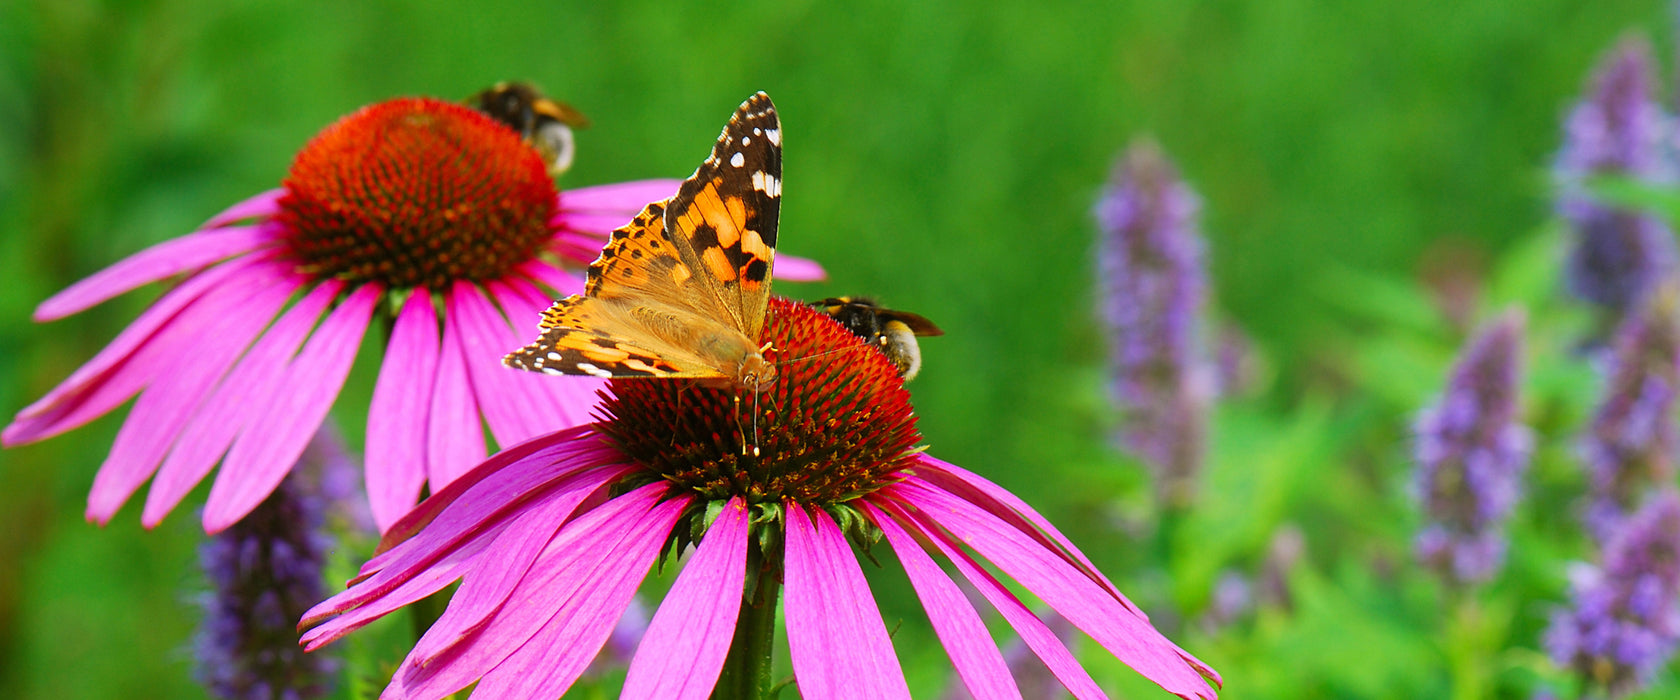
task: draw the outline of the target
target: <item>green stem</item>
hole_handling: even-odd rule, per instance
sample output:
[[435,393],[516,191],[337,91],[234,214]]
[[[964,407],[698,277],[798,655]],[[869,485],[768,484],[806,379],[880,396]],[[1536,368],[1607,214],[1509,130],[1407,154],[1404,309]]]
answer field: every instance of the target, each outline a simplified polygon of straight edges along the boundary
[[732,644],[721,675],[712,695],[716,700],[763,699],[772,697],[771,670],[780,584],[778,578],[781,569],[778,557],[766,557],[754,541],[748,547],[747,580]]
[[453,593],[453,588],[447,588],[408,605],[414,638],[417,642],[424,634],[443,614]]

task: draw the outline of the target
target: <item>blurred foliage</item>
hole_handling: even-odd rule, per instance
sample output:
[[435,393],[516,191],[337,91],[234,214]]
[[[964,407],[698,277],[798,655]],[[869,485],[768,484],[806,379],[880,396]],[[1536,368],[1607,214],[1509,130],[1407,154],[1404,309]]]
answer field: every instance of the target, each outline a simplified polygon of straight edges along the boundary
[[[1473,1],[1450,5],[1247,0],[1027,3],[619,2],[293,3],[276,0],[17,0],[0,5],[0,280],[0,410],[16,412],[92,355],[157,292],[135,293],[67,320],[35,326],[28,313],[51,292],[145,246],[183,233],[228,204],[279,183],[295,150],[318,129],[360,105],[407,93],[459,98],[500,79],[531,79],[593,119],[563,187],[688,173],[733,105],[757,88],[774,95],[788,131],[782,251],[824,261],[830,283],[777,286],[793,297],[865,292],[936,319],[948,335],[923,343],[928,366],[912,388],[932,453],[992,478],[1045,510],[1181,644],[1225,673],[1229,698],[1524,696],[1539,684],[1569,686],[1535,651],[1549,608],[1563,599],[1565,562],[1588,554],[1569,514],[1583,483],[1570,445],[1598,385],[1575,347],[1592,320],[1558,297],[1560,232],[1549,226],[1545,168],[1558,139],[1560,117],[1600,51],[1631,27],[1671,44],[1664,2]],[[119,421],[109,416],[67,437],[0,453],[0,695],[16,698],[201,697],[187,674],[198,520],[187,508],[148,534],[131,506],[103,531],[80,521],[85,494]],[[1218,313],[1255,338],[1273,379],[1262,393],[1220,407],[1203,502],[1177,522],[1156,522],[1143,469],[1107,446],[1113,419],[1101,394],[1103,342],[1091,316],[1091,200],[1118,149],[1140,132],[1153,132],[1203,197]],[[1437,391],[1452,355],[1475,320],[1515,303],[1532,319],[1526,416],[1541,438],[1505,575],[1471,596],[1443,590],[1409,561],[1417,515],[1407,492],[1409,418]],[[1279,531],[1300,531],[1304,557],[1281,576],[1289,597],[1217,630],[1197,623],[1223,570],[1259,575]],[[936,695],[948,668],[908,587],[890,559],[871,577],[918,698]],[[361,669],[399,658],[401,625],[346,644]],[[1098,650],[1087,650],[1094,676],[1136,698],[1149,686]],[[369,365],[336,410],[349,433],[360,432]],[[1675,212],[1674,200],[1608,182],[1605,196]],[[1471,279],[1468,298],[1440,280]],[[1671,675],[1649,698],[1680,690]],[[341,551],[346,569],[366,552]]]

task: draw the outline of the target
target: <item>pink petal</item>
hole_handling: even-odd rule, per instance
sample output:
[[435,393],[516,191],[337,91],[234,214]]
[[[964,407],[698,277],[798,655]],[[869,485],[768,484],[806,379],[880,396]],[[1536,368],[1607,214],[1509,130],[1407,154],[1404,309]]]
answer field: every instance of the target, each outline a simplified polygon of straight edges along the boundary
[[862,509],[881,529],[903,566],[941,641],[970,694],[980,700],[992,698],[1022,698],[1021,693],[1004,659],[979,615],[963,593],[915,539],[882,511],[865,501],[861,503]]
[[[515,402],[543,412],[548,430],[560,429],[594,422],[593,409],[599,402],[599,392],[605,389],[606,381],[590,377],[557,377],[508,369],[503,370],[511,371],[516,381],[510,385],[512,392],[502,399]],[[549,299],[531,283],[515,279],[505,284],[491,283],[491,289],[510,317],[540,319],[542,311],[548,307]],[[516,344],[508,349],[522,345],[524,341],[514,335]],[[538,334],[533,332],[530,337],[534,339]]]
[[785,579],[784,610],[790,654],[801,697],[811,700],[834,698],[909,698],[909,692],[889,638],[862,573],[844,535],[826,512],[789,502],[786,507]]
[[902,523],[911,525],[944,554],[1019,634],[1023,642],[1041,659],[1056,678],[1079,700],[1104,700],[1107,696],[1074,657],[1057,635],[1002,584],[974,560],[935,525],[913,516],[896,503],[884,502],[879,506]]
[[285,388],[262,413],[257,414],[230,449],[211,490],[202,520],[207,533],[214,534],[232,525],[261,503],[290,471],[320,427],[343,386],[367,328],[375,304],[384,292],[378,283],[366,283],[357,288],[325,318],[286,369],[281,385]]
[[211,218],[200,229],[219,228],[244,219],[267,218],[279,213],[279,201],[287,192],[282,188],[276,188],[255,195],[232,206]]
[[214,394],[196,411],[155,478],[142,514],[142,522],[147,528],[157,525],[191,489],[208,474],[252,417],[274,404],[277,395],[290,389],[282,383],[285,367],[343,284],[334,279],[317,286],[276,321],[218,386]]
[[40,304],[35,311],[34,319],[39,322],[61,318],[78,312],[138,287],[179,274],[196,270],[226,258],[252,251],[276,238],[275,228],[268,226],[248,226],[236,228],[195,233],[156,244],[73,284]]
[[382,537],[374,561],[402,543],[416,536],[458,499],[476,493],[481,483],[487,488],[501,488],[510,484],[515,496],[526,487],[525,480],[553,476],[548,474],[529,475],[525,470],[531,469],[530,462],[539,461],[544,465],[552,464],[565,473],[595,465],[623,462],[625,458],[588,426],[548,434],[502,450],[432,495],[399,519]]
[[[518,570],[512,581],[517,582],[549,539],[579,504],[589,501],[620,476],[623,472],[577,473],[547,491],[536,505],[505,518],[489,520],[480,528],[437,549],[404,552],[423,562],[420,566],[387,568],[307,612],[299,626],[305,628],[333,615],[337,615],[304,635],[302,641],[310,651],[333,641],[397,609],[442,589],[465,573],[475,569],[505,573],[503,556],[527,539],[538,539],[531,556],[509,566]],[[477,606],[481,603],[471,590],[454,594],[455,604]],[[507,598],[507,590],[495,591],[499,597],[487,602],[491,613]],[[482,568],[485,561],[498,563],[489,569]],[[473,580],[467,588],[483,588]]]
[[916,458],[923,466],[915,471],[933,486],[963,498],[1011,524],[1021,531],[1042,543],[1046,549],[1056,552],[1110,592],[1138,615],[1148,618],[1120,592],[1069,539],[1045,518],[1014,494],[961,467],[924,454]]
[[89,495],[86,518],[105,525],[145,480],[151,477],[196,410],[209,397],[220,380],[275,317],[293,292],[283,285],[261,286],[254,295],[240,295],[233,290],[206,296],[187,313],[196,313],[202,306],[214,321],[194,339],[191,352],[178,352],[162,373],[166,380],[155,382],[141,394],[117,435],[112,448],[96,476]]
[[596,213],[574,212],[563,212],[557,217],[556,225],[563,230],[581,232],[601,237],[602,241],[616,229],[629,224],[640,209],[635,210]]
[[787,255],[777,255],[774,261],[773,275],[776,280],[799,282],[810,282],[826,280],[826,271],[817,263],[809,259]]
[[935,521],[1029,590],[1133,669],[1169,691],[1186,698],[1212,698],[1216,697],[1198,669],[1206,667],[1161,635],[1146,619],[1058,552],[988,511],[916,478],[884,488],[882,493],[918,507],[930,521]]
[[[456,477],[484,459],[487,453],[479,410],[475,401],[463,348],[461,320],[447,313],[444,318],[444,334],[436,379],[433,389],[427,433],[427,465],[430,484],[434,491],[442,488]],[[453,305],[446,299],[446,308]]]
[[667,594],[647,628],[631,662],[620,698],[704,700],[710,696],[720,675],[732,641],[743,593],[748,529],[746,505],[737,497],[726,504]]
[[[650,485],[611,500],[567,525],[551,542],[499,613],[486,622],[468,621],[482,626],[463,639],[463,622],[453,606],[427,631],[391,682],[408,697],[440,698],[483,676],[477,690],[487,697],[508,697],[499,687],[511,681],[523,697],[556,697],[582,671],[603,645],[689,499],[681,498],[659,502],[669,488],[663,483]],[[458,640],[433,654],[439,640]],[[543,692],[549,685],[559,685],[554,692]]]
[[395,319],[369,409],[365,456],[366,485],[373,515],[381,532],[385,531],[416,503],[426,478],[426,431],[429,416],[428,405],[441,352],[438,327],[430,293],[425,288],[415,288]]
[[93,358],[47,394],[23,410],[0,436],[8,447],[42,439],[75,428],[117,407],[145,385],[163,366],[162,358],[173,358],[178,344],[195,340],[200,322],[177,321],[183,310],[201,298],[264,283],[281,284],[286,280],[268,277],[257,267],[265,261],[257,256],[243,257],[193,276],[162,296]]
[[[552,407],[543,405],[548,397],[533,391],[521,391],[527,387],[536,389],[538,384],[526,381],[542,375],[520,371],[506,366],[500,361],[506,353],[524,344],[499,311],[474,283],[456,282],[450,294],[446,313],[458,321],[461,332],[457,337],[466,363],[475,399],[498,445],[511,445],[567,425],[554,425],[550,419]],[[538,399],[536,405],[520,399]]]
[[564,190],[560,195],[560,211],[568,214],[572,212],[625,212],[625,217],[619,225],[626,223],[649,203],[668,199],[676,193],[682,181],[678,179],[650,179]]
[[[520,273],[546,286],[559,296],[544,295],[540,308],[545,309],[557,299],[570,294],[582,294],[584,290],[584,279],[565,270],[541,260],[533,260],[517,269]],[[539,319],[533,319],[522,322],[514,318],[516,327],[535,333]]]

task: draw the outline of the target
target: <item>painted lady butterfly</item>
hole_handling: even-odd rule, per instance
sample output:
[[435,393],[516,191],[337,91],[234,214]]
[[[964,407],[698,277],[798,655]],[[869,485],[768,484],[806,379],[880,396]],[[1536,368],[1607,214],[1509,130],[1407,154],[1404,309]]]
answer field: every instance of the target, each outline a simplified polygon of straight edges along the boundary
[[547,97],[530,84],[521,82],[501,82],[467,99],[466,104],[517,131],[525,141],[537,149],[549,166],[550,174],[556,177],[570,168],[575,151],[573,129],[587,128],[590,124],[587,118],[570,105]]
[[929,320],[917,314],[883,308],[870,298],[842,296],[828,298],[808,304],[824,312],[851,332],[877,348],[897,366],[900,374],[906,382],[913,380],[919,372],[922,361],[916,336],[939,336],[944,334],[943,330]]
[[562,298],[543,314],[541,338],[503,359],[508,366],[550,374],[607,377],[685,377],[710,379],[706,384],[762,392],[776,381],[776,366],[764,356],[770,348],[759,343],[767,309],[778,224],[782,153],[779,122],[770,98],[760,91],[741,105],[728,122],[709,156],[669,200],[649,204],[631,223],[617,230],[589,269],[585,293]]

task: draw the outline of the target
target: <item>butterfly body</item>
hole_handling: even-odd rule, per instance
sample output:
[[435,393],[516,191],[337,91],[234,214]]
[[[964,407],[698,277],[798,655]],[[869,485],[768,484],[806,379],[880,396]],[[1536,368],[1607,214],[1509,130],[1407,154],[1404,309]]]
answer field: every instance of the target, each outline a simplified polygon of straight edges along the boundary
[[651,203],[627,225],[616,230],[590,268],[584,294],[561,299],[544,313],[541,338],[504,359],[509,366],[547,373],[609,377],[687,377],[755,393],[768,389],[776,379],[775,365],[763,355],[770,349],[759,341],[767,311],[779,211],[781,158],[779,122],[769,98],[761,92],[741,105],[721,134],[711,154],[670,200]]

